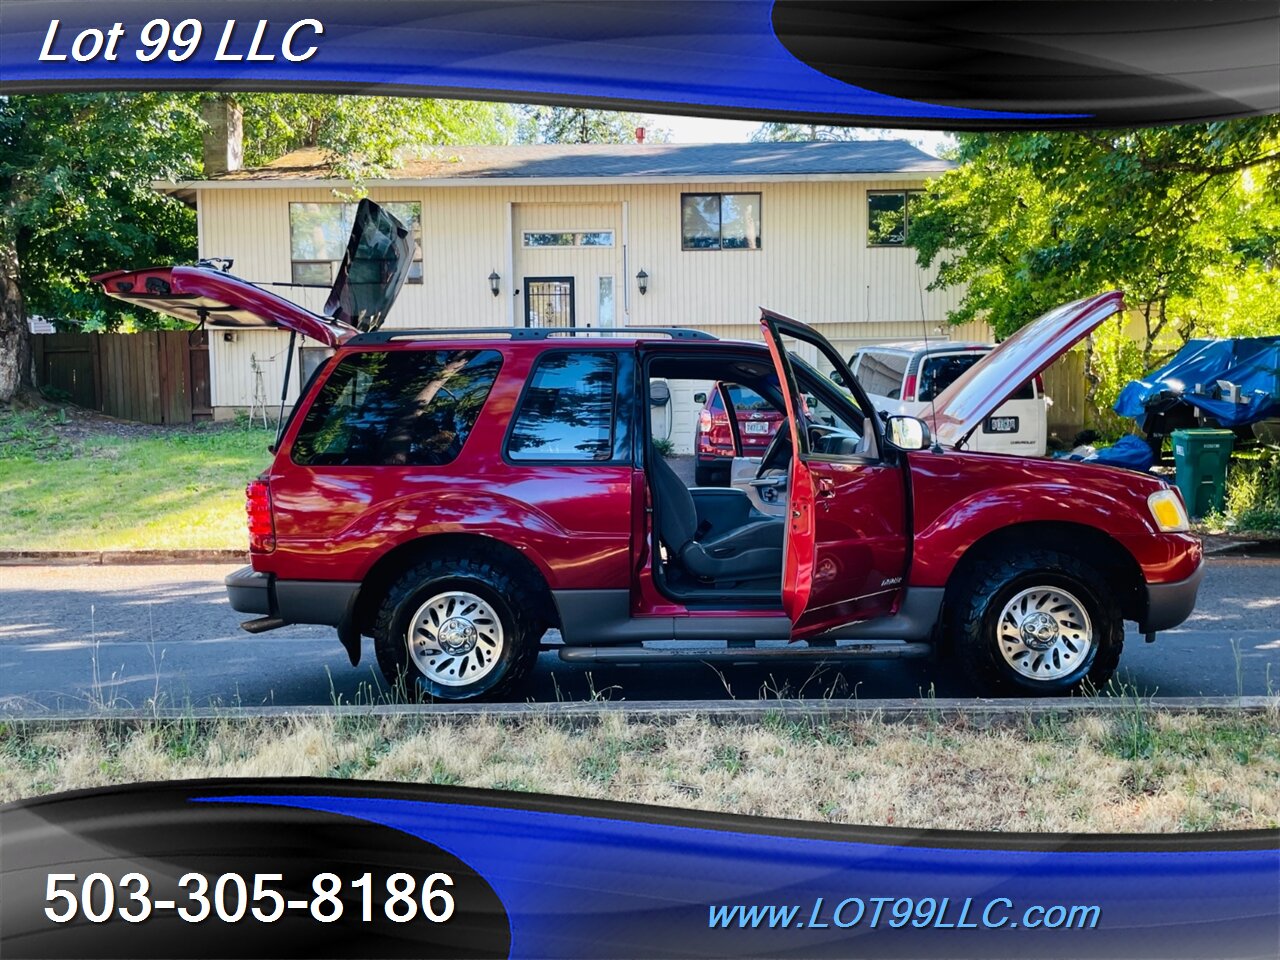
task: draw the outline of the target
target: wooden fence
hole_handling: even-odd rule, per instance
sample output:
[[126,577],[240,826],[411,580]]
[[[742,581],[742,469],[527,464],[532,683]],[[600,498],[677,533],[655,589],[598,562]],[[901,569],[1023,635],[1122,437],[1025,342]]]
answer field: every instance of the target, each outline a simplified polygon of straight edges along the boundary
[[1077,433],[1085,427],[1087,421],[1086,402],[1087,381],[1085,375],[1085,354],[1079,349],[1069,351],[1044,371],[1042,377],[1046,395],[1053,400],[1047,412],[1047,426],[1050,434],[1056,433],[1061,440],[1069,443]]
[[38,385],[66,392],[76,404],[123,419],[155,424],[188,422],[212,417],[207,336],[203,331],[152,331],[130,334],[59,333],[33,336]]

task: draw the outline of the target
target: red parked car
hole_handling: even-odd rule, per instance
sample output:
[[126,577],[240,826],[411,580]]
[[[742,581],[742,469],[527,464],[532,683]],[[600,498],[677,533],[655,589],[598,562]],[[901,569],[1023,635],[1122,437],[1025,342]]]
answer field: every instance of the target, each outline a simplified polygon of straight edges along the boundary
[[716,382],[708,394],[699,413],[695,438],[695,482],[698,486],[729,485],[732,462],[735,456],[758,457],[764,454],[785,417],[784,413],[755,391],[741,384]]
[[[1105,684],[1120,657],[1126,619],[1149,636],[1181,623],[1192,610],[1202,573],[1201,549],[1177,492],[1159,478],[1101,466],[966,451],[966,441],[1007,395],[1123,306],[1115,292],[1057,307],[1007,340],[937,396],[933,421],[879,416],[840,355],[812,328],[766,311],[760,320],[764,343],[730,342],[688,330],[378,330],[411,256],[407,232],[370,203],[363,207],[327,315],[317,315],[216,269],[180,267],[104,275],[100,280],[110,295],[192,320],[217,316],[290,328],[335,349],[309,382],[283,430],[271,467],[248,487],[251,565],[226,578],[232,607],[256,617],[244,626],[253,633],[291,623],[332,624],[354,663],[369,635],[388,680],[447,701],[513,695],[534,665],[545,630],[559,628],[566,661],[742,660],[786,656],[826,661],[947,654],[988,691],[1045,694]],[[765,516],[737,489],[687,487],[652,446],[648,384],[661,379],[714,379],[746,385],[784,414],[755,478],[788,498],[785,518]],[[806,342],[848,385],[847,392],[783,346],[783,336]],[[754,645],[775,638],[796,641],[785,647]]]

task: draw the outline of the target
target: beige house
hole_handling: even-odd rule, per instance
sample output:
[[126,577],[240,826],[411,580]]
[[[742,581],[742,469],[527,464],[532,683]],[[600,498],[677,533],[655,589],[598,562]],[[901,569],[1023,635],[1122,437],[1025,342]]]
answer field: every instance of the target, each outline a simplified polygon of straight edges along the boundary
[[[987,331],[946,328],[945,317],[959,294],[926,290],[931,278],[901,241],[910,224],[910,193],[950,166],[902,141],[778,143],[445,147],[366,184],[369,195],[417,228],[421,257],[387,321],[392,327],[629,326],[690,326],[728,338],[759,339],[758,307],[762,305],[816,325],[845,352],[862,343],[929,336],[984,337]],[[208,180],[156,185],[197,207],[200,256],[233,258],[232,273],[254,282],[316,285],[273,287],[274,291],[318,312],[343,248],[353,205],[342,198],[351,184],[327,178],[319,153],[300,150],[259,169],[235,170]],[[210,338],[212,403],[218,416],[249,408],[256,398],[279,402],[288,336],[277,331],[214,331]],[[687,445],[696,411],[691,392],[672,404],[677,448]],[[291,401],[300,385],[297,363],[288,386]]]

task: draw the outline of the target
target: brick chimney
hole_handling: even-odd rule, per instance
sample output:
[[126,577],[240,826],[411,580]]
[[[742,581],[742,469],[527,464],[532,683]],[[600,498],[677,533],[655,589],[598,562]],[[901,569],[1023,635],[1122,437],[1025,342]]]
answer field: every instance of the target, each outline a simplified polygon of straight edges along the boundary
[[238,170],[243,163],[243,144],[242,111],[238,104],[228,98],[217,97],[202,101],[200,108],[201,117],[207,125],[202,134],[203,140],[202,151],[205,177],[212,177]]

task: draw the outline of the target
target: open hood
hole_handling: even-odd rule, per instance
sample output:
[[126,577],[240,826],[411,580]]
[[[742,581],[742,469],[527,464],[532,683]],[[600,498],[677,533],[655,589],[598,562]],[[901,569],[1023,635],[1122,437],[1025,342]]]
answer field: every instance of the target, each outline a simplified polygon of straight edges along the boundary
[[291,330],[331,347],[361,332],[375,330],[382,325],[411,269],[414,251],[412,234],[406,226],[371,200],[360,201],[347,248],[322,314],[317,314],[245,280],[210,266],[180,266],[114,271],[92,277],[108,295],[125,302],[164,313],[195,324],[203,323],[217,327],[273,327]]
[[945,446],[958,447],[1002,404],[1020,387],[1088,335],[1110,316],[1125,308],[1120,291],[1111,291],[1057,307],[1017,331],[942,391],[921,415],[930,425],[937,440]]

